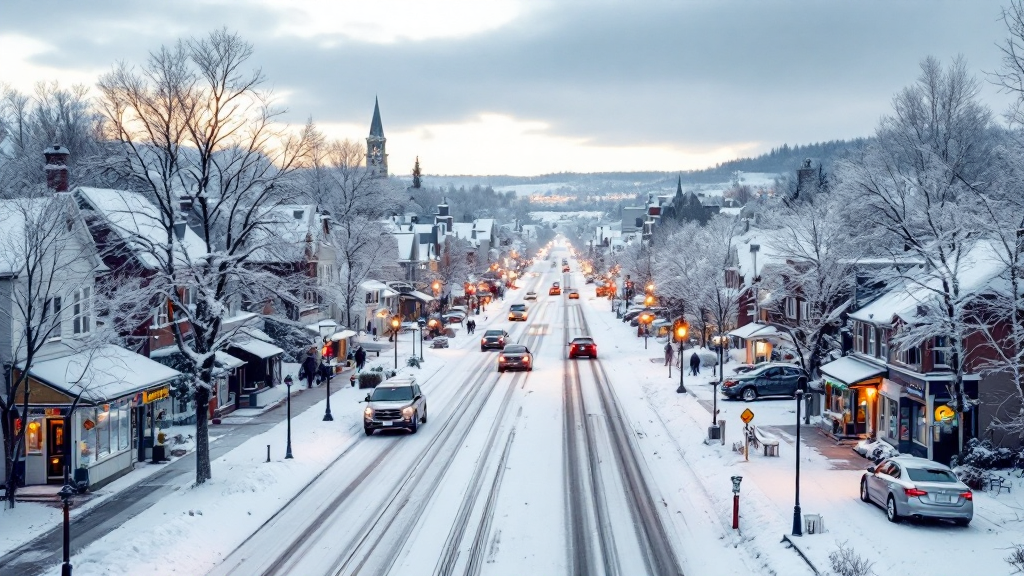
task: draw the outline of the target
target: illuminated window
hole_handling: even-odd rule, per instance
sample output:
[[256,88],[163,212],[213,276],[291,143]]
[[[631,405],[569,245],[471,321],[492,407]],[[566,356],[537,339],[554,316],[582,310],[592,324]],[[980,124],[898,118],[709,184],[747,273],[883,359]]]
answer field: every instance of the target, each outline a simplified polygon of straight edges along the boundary
[[42,430],[42,418],[30,418],[27,425],[25,438],[26,444],[26,454],[41,454],[43,449]]

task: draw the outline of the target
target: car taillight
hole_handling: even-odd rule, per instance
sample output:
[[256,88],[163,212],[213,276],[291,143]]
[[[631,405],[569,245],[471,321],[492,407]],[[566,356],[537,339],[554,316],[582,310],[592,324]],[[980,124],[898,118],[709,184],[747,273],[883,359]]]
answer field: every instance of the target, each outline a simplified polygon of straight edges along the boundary
[[723,382],[723,387],[732,387],[736,385],[737,383],[736,381],[728,380],[727,380]]
[[919,497],[927,495],[927,492],[916,488],[905,488],[905,494],[909,497]]
[[966,500],[971,501],[973,500],[973,494],[970,490],[966,492],[960,494],[960,496]]

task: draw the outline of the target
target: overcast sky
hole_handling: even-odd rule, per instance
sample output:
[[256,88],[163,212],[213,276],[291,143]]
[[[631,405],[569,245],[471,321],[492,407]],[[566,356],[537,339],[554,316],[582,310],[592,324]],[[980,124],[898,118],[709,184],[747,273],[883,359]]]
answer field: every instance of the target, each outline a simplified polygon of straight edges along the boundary
[[[367,136],[375,96],[379,97],[392,173],[408,174],[417,155],[426,174],[530,174],[566,171],[686,170],[763,152],[775,146],[870,135],[881,116],[889,112],[892,94],[915,80],[920,60],[930,54],[946,62],[961,53],[981,80],[1000,66],[998,43],[1007,36],[999,12],[1007,0],[178,0],[94,0],[41,3],[36,0],[0,0],[0,81],[28,91],[41,79],[90,84],[118,60],[140,63],[161,44],[226,26],[255,45],[254,65],[261,67],[294,123],[311,116],[330,137],[363,139]],[[998,113],[1010,100],[986,82],[981,97]]]

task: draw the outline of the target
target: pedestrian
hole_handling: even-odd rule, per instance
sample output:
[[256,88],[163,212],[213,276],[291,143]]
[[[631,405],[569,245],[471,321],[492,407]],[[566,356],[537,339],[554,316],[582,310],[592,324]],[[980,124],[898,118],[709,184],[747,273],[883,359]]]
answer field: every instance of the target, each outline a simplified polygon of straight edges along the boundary
[[664,349],[665,353],[665,366],[668,366],[672,364],[673,358],[674,350],[671,344],[671,342],[667,342]]
[[699,371],[701,363],[701,361],[697,353],[695,352],[691,355],[690,362],[691,375],[699,375]]
[[319,368],[319,380],[318,384],[330,379],[331,373],[332,368],[325,362],[321,361]]
[[313,382],[317,374],[317,365],[313,350],[310,350],[300,364],[299,380],[307,380],[307,388],[312,388]]
[[357,372],[361,371],[365,363],[366,357],[366,352],[364,348],[360,344],[356,350],[354,356],[356,364],[356,370]]

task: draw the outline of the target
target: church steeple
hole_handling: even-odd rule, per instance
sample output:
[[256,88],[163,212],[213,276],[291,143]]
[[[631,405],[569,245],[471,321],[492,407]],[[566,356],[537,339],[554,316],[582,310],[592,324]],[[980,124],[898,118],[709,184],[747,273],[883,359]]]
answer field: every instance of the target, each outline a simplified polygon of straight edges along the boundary
[[372,174],[377,176],[386,177],[388,173],[386,146],[386,139],[384,135],[383,130],[378,101],[375,96],[375,105],[369,135],[367,139],[367,155],[366,162],[367,170]]

